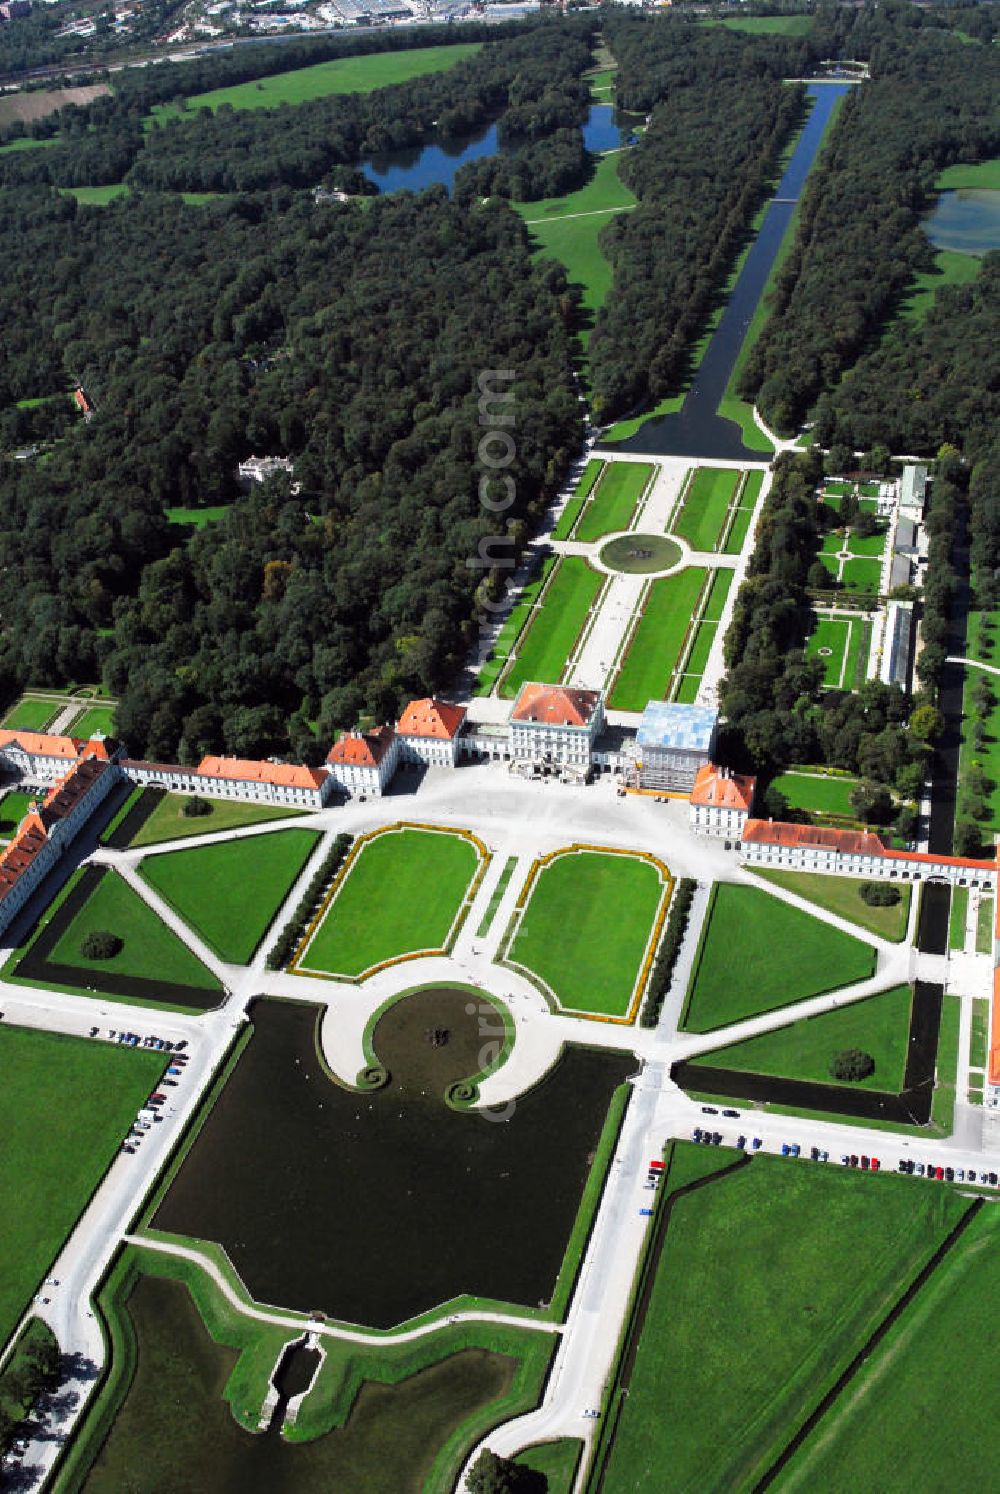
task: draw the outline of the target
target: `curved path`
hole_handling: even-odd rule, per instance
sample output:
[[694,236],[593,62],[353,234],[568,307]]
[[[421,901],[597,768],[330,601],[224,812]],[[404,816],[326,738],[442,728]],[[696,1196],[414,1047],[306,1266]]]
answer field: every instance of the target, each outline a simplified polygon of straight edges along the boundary
[[962,656],[947,656],[946,663],[978,669],[996,676],[1000,676],[1000,667]]

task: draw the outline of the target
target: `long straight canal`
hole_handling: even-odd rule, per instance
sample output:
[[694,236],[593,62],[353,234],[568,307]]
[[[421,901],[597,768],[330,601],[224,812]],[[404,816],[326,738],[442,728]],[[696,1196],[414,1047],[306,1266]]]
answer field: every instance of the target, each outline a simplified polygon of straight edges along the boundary
[[739,425],[717,413],[730,381],[745,338],[808,175],[818,152],[837,103],[852,84],[809,84],[811,110],[712,337],[680,412],[647,420],[635,436],[614,445],[616,449],[659,455],[673,455],[760,462],[763,457],[745,446]]

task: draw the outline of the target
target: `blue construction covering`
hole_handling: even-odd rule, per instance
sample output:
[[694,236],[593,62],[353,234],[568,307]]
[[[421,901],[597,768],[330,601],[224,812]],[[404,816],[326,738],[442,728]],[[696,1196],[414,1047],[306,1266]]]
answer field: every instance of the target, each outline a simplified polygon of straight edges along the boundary
[[713,735],[718,719],[718,711],[710,707],[650,700],[644,711],[637,735],[637,746],[706,753],[710,751]]

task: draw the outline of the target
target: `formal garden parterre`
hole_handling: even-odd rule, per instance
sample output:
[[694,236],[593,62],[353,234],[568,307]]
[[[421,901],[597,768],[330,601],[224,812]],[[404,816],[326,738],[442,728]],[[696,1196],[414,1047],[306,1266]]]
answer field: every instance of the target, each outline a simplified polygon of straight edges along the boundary
[[504,962],[527,974],[558,1010],[614,1021],[632,1021],[639,1007],[663,925],[674,881],[666,865],[648,854],[580,846],[559,850],[535,862],[518,899],[518,906],[504,940]]

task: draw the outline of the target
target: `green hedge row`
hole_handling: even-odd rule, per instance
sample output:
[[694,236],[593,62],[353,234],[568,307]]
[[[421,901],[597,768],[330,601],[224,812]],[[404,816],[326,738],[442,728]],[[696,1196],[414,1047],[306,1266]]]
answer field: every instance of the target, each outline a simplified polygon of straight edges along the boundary
[[340,834],[336,838],[330,850],[311,881],[293,916],[284,927],[267,957],[266,965],[269,970],[277,970],[284,967],[293,954],[330,883],[343,862],[353,842],[353,837],[348,834]]
[[697,882],[690,878],[683,878],[678,885],[650,977],[640,1019],[641,1026],[651,1028],[656,1026],[670,983],[674,967],[687,925],[691,903]]

